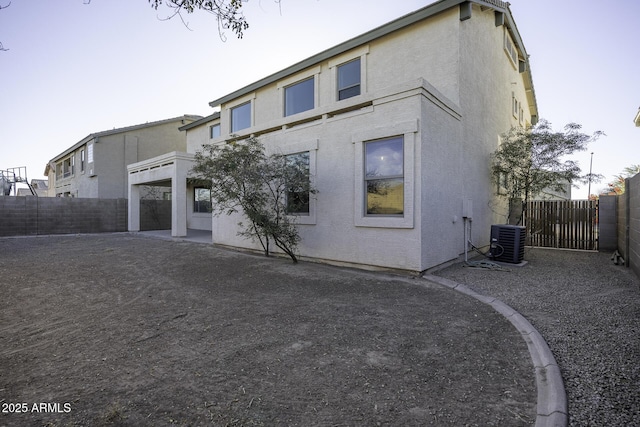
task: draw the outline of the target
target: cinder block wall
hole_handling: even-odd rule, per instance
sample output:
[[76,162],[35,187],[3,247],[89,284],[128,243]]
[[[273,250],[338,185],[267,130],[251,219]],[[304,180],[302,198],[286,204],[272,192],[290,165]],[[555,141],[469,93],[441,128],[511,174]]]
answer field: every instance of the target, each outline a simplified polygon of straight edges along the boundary
[[616,198],[617,204],[617,215],[616,213],[617,220],[617,248],[620,254],[627,260],[628,244],[628,237],[627,219],[628,215],[627,208],[627,193],[620,196],[611,196]]
[[640,276],[640,173],[625,181],[625,193],[619,196],[611,196],[616,199],[617,219],[617,249],[624,258],[626,265],[632,269],[639,278]]
[[49,198],[30,196],[23,197],[0,197],[0,236],[21,236],[55,234],[95,233],[106,232],[120,232],[127,231],[127,211],[128,207],[126,199],[107,199]]
[[640,277],[640,173],[626,181],[626,188],[625,193],[627,196],[628,209],[627,207],[628,217],[628,242],[629,253],[627,254],[629,262],[629,266],[633,269],[637,276]]
[[598,204],[598,213],[599,237],[598,247],[600,251],[609,252],[614,252],[618,247],[618,243],[617,224],[618,220],[617,213],[617,196],[600,196]]
[[140,202],[140,231],[153,230],[171,230],[172,208],[172,202],[169,200],[156,200],[142,199]]

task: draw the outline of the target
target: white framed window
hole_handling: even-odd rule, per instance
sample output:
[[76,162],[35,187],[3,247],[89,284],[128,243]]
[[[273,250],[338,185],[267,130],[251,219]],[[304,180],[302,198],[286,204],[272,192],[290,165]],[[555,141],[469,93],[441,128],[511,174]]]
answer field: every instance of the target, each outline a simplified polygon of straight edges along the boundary
[[221,135],[221,127],[219,123],[217,124],[211,125],[209,129],[210,136],[210,139],[214,139],[220,137]]
[[298,74],[285,78],[277,83],[277,87],[279,99],[279,107],[284,117],[286,117],[314,109],[318,106],[319,80],[319,76],[321,72],[321,66],[317,66]]
[[194,190],[194,210],[193,208],[194,213],[212,213],[211,189],[203,187],[195,187]]
[[284,115],[288,116],[310,110],[315,108],[315,76],[313,76],[304,80],[284,88]]
[[336,57],[330,60],[328,64],[331,74],[333,101],[339,101],[348,99],[367,93],[366,81],[367,65],[367,59],[369,52],[369,46],[365,45]]
[[357,96],[361,94],[361,58],[357,58],[346,63],[337,66],[337,99],[342,100]]
[[404,136],[397,136],[379,140],[364,142],[364,155],[365,167],[364,178],[366,190],[365,195],[365,215],[383,215],[392,216],[404,214]]
[[519,115],[520,108],[520,104],[517,98],[516,97],[514,92],[512,92],[512,103],[511,101],[512,107],[512,114],[514,118],[518,119]]
[[86,157],[85,149],[81,149],[80,152],[80,168],[82,173],[86,172],[85,171]]
[[414,228],[414,153],[419,123],[415,120],[369,130],[353,136],[355,155],[354,175],[355,189],[354,222],[356,226],[388,228]]
[[233,133],[251,127],[252,123],[252,103],[253,102],[249,101],[244,103],[237,106],[231,108],[231,132]]
[[93,163],[94,161],[94,155],[93,144],[89,143],[91,144],[87,144],[87,163]]
[[[308,216],[310,211],[310,195],[309,191],[303,191],[293,188],[288,188],[286,195],[286,199],[287,213],[291,215],[303,215]],[[310,155],[309,150],[305,152],[303,152],[292,154],[287,154],[286,159],[288,164],[295,165],[303,169],[306,173],[307,177],[309,177],[309,169]]]
[[522,107],[522,103],[520,103],[519,110],[519,124],[522,125],[523,123],[524,115],[524,111]]
[[[310,140],[286,144],[280,147],[280,151],[283,155],[292,160],[306,162],[308,166],[309,179],[312,185],[315,186],[316,174],[316,164],[318,145],[318,139],[312,139]],[[287,205],[289,205],[289,199],[293,202],[291,206],[292,210],[288,213],[294,218],[297,224],[301,224],[312,225],[316,224],[316,213],[317,199],[314,195],[289,192],[287,195]],[[290,199],[291,196],[298,199]]]
[[504,49],[511,62],[514,67],[518,67],[518,55],[517,50],[505,26],[504,35]]

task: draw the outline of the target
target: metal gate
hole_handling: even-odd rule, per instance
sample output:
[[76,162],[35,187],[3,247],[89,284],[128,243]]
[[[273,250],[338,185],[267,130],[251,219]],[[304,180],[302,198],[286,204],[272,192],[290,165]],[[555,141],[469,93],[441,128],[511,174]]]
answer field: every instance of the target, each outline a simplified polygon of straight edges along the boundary
[[525,224],[527,231],[527,244],[532,246],[571,249],[592,250],[598,250],[598,200],[551,200],[549,201],[528,201],[525,211]]

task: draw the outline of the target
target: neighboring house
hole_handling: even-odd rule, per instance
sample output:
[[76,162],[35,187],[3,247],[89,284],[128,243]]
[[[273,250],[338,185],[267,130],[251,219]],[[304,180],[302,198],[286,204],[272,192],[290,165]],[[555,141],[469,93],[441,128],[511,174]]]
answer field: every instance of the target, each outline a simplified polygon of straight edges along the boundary
[[179,117],[90,134],[48,162],[45,173],[49,181],[49,196],[92,198],[124,198],[128,197],[127,165],[173,151],[184,151],[186,147],[186,136],[178,128],[201,118],[201,116],[185,115]]
[[[38,197],[48,197],[48,181],[39,179],[31,179],[31,187],[35,192]],[[29,196],[33,195],[31,189],[27,188],[20,188],[17,192],[17,196]]]
[[[341,263],[422,271],[458,257],[465,249],[467,231],[475,246],[488,245],[491,225],[500,220],[491,208],[497,193],[490,177],[490,154],[497,148],[500,135],[512,127],[536,124],[538,112],[527,54],[507,2],[442,0],[320,53],[209,103],[220,112],[182,127],[187,135],[187,153],[176,153],[129,166],[129,228],[139,230],[139,187],[164,178],[172,182],[174,204],[172,235],[184,236],[188,226],[184,208],[189,202],[188,184],[194,154],[205,144],[255,136],[272,152],[306,155],[318,194],[310,200],[308,210],[296,213],[301,239],[298,249],[301,256]],[[211,225],[213,242],[229,246],[258,249],[256,244],[237,235],[239,215],[214,216]]]

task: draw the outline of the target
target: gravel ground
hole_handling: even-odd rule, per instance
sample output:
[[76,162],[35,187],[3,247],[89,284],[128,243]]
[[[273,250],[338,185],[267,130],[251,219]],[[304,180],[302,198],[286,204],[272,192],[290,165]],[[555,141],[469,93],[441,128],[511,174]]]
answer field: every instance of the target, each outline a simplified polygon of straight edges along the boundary
[[283,258],[269,258],[216,248],[210,244],[170,241],[120,233],[113,234],[0,239],[0,426],[94,427],[119,426],[382,426],[531,427],[536,415],[536,382],[526,342],[508,320],[485,303],[446,287],[413,277],[366,272],[305,262],[295,265]]
[[461,263],[433,273],[465,285],[482,294],[498,298],[518,311],[531,322],[546,340],[561,370],[567,394],[570,426],[640,426],[640,281],[629,269],[614,265],[608,253],[600,253],[527,248],[524,259],[529,262],[523,267],[510,266],[503,270],[468,267]]

